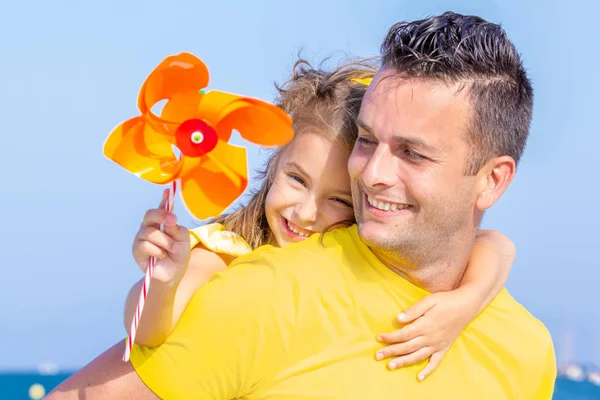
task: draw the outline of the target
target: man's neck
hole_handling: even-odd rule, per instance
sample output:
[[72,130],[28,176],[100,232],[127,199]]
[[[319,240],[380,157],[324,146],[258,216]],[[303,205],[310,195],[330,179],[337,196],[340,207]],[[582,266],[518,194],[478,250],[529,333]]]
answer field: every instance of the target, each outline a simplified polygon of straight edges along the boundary
[[384,251],[376,249],[372,249],[375,255],[389,268],[415,285],[431,293],[452,290],[458,286],[466,269],[471,253],[476,231],[455,234],[454,238],[448,239],[443,243],[436,243],[435,247],[418,251]]

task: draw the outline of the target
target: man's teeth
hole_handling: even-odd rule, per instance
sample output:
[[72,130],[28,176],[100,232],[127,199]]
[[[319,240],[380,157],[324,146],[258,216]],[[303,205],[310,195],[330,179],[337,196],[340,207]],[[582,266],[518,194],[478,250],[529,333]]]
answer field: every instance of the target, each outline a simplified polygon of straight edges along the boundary
[[301,236],[305,237],[309,237],[312,232],[305,230],[294,225],[289,221],[286,220],[288,228],[293,232]]
[[380,210],[385,211],[395,211],[403,209],[408,207],[408,205],[395,203],[389,203],[375,200],[369,196],[367,196],[368,201],[371,206]]

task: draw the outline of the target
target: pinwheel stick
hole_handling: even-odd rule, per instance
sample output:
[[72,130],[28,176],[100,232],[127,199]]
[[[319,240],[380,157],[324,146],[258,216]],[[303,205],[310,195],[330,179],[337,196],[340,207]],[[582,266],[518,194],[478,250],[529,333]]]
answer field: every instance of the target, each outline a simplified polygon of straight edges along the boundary
[[[129,361],[131,352],[139,323],[143,310],[148,291],[149,291],[154,269],[156,265],[156,257],[149,257],[148,266],[145,273],[145,276],[135,313],[131,324],[130,333],[126,343],[125,351],[122,359],[125,362]],[[168,199],[165,205],[165,209],[170,212],[173,208],[174,196],[177,189],[177,185],[176,181],[173,181],[168,193]],[[165,227],[161,225],[161,231]]]

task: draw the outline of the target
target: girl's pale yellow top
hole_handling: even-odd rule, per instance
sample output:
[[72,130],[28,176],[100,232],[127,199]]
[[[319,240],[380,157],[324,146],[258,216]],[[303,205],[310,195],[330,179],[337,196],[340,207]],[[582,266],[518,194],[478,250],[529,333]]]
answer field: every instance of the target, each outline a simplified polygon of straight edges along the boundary
[[252,250],[249,244],[239,235],[231,231],[227,231],[223,225],[219,223],[213,223],[189,230],[190,236],[190,245],[192,249],[201,242],[207,249],[217,253],[226,254],[231,256],[238,257],[250,253]]

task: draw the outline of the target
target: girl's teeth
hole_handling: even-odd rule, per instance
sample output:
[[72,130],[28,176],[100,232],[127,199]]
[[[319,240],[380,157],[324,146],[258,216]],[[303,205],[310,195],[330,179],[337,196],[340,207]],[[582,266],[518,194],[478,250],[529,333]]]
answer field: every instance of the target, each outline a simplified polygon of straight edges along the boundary
[[287,223],[288,228],[293,232],[301,236],[305,237],[309,237],[309,235],[307,232],[303,231],[302,232],[294,226],[292,225],[290,221],[286,221]]

